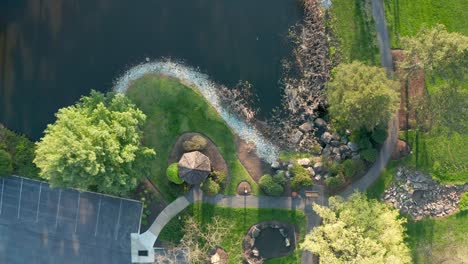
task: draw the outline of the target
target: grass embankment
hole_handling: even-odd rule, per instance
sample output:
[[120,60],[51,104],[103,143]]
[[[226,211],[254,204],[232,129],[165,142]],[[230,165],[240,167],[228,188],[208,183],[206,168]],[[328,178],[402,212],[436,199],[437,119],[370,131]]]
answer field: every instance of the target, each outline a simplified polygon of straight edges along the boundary
[[464,263],[468,258],[468,240],[465,238],[468,233],[468,211],[465,211],[442,219],[432,219],[430,218],[415,222],[409,221],[407,224],[407,241],[412,251],[414,263]]
[[[244,237],[251,226],[259,222],[272,220],[288,222],[295,225],[299,228],[301,242],[303,240],[305,231],[305,214],[301,211],[294,211],[273,209],[251,208],[231,208],[221,207],[203,203],[195,203],[188,207],[183,215],[187,213],[192,216],[200,224],[202,228],[210,224],[214,215],[232,224],[232,229],[227,231],[228,235],[221,245],[229,253],[229,263],[236,264],[241,263],[242,243]],[[180,241],[183,235],[183,221],[178,220],[178,217],[174,217],[162,231],[159,237],[163,240],[167,241],[176,242]],[[272,259],[265,262],[272,264],[289,264],[300,263],[301,257],[301,251],[297,249],[290,256]]]
[[370,0],[334,0],[329,10],[331,17],[330,23],[340,42],[340,51],[342,58],[345,62],[351,62],[355,60],[363,61],[371,65],[380,65],[380,58],[377,43],[377,39],[375,26],[372,15]]
[[384,0],[387,24],[391,40],[391,44],[394,49],[400,47],[400,38],[404,36],[414,36],[420,29],[424,25],[431,27],[437,24],[443,24],[447,27],[448,31],[457,32],[468,35],[468,10],[468,5],[466,0],[453,0],[449,1],[429,0]]
[[180,195],[180,189],[167,180],[165,171],[168,165],[168,159],[172,147],[180,135],[185,132],[199,132],[207,136],[216,144],[227,163],[230,175],[230,182],[226,188],[225,193],[234,194],[238,183],[243,180],[251,182],[253,194],[259,194],[259,188],[236,157],[236,148],[233,133],[212,106],[196,91],[174,79],[153,75],[147,75],[132,83],[126,95],[147,115],[147,120],[143,129],[144,133],[143,144],[156,150],[156,157],[151,167],[151,180],[170,201]]

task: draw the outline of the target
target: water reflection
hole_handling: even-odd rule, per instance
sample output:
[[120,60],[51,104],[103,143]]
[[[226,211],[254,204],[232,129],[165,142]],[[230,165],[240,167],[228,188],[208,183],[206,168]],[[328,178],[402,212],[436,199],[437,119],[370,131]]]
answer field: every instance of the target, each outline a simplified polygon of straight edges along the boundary
[[288,28],[300,20],[301,12],[296,0],[186,0],[182,1],[162,0],[143,0],[137,1],[117,0],[17,0],[13,1],[0,1],[0,121],[10,127],[36,138],[40,137],[47,123],[53,122],[55,113],[58,108],[74,103],[82,94],[87,94],[91,88],[103,91],[111,89],[113,79],[132,66],[143,61],[147,57],[155,59],[166,57],[182,60],[187,64],[198,67],[216,81],[233,87],[241,79],[251,82],[262,100],[260,107],[266,112],[279,103],[280,93],[277,83],[281,74],[280,60],[290,53],[286,37]]

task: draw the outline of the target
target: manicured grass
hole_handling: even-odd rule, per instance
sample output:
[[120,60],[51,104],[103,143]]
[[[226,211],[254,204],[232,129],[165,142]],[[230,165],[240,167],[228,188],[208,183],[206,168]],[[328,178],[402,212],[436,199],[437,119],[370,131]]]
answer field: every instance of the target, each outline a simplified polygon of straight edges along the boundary
[[468,36],[468,5],[467,0],[453,0],[449,1],[431,0],[384,0],[385,4],[385,9],[387,22],[391,39],[391,45],[395,48],[400,47],[399,39],[403,36],[412,36],[416,34],[424,24],[430,27],[436,24],[444,24],[449,31],[458,32]]
[[412,154],[402,161],[404,164],[430,174],[435,179],[444,184],[463,184],[468,182],[468,134],[460,134],[454,133],[449,136],[442,133],[438,134],[434,131],[427,133],[420,133],[417,135],[415,131],[401,132],[400,137],[408,141],[412,149]]
[[233,133],[211,105],[196,91],[174,79],[153,75],[146,75],[133,83],[127,92],[127,96],[147,115],[147,121],[143,129],[144,133],[143,144],[156,150],[156,157],[151,167],[151,173],[150,177],[153,183],[159,188],[166,198],[172,200],[181,194],[181,188],[171,183],[167,180],[165,171],[168,166],[168,159],[172,147],[178,137],[185,132],[199,132],[207,136],[216,144],[227,163],[230,175],[230,182],[226,188],[225,193],[234,194],[238,183],[243,180],[249,181],[252,186],[253,194],[259,194],[259,188],[236,157],[236,148]]
[[[197,222],[203,226],[209,225],[213,216],[217,216],[228,221],[233,224],[231,230],[227,231],[228,235],[221,245],[229,253],[229,263],[236,264],[241,263],[242,241],[248,230],[251,226],[259,222],[272,220],[289,222],[296,225],[300,231],[300,240],[303,240],[305,229],[305,214],[301,211],[293,211],[273,209],[251,208],[246,209],[242,208],[237,209],[233,208],[220,207],[202,203],[195,203],[187,208],[187,213],[194,217]],[[181,231],[183,223],[175,216],[167,226],[161,231],[160,238],[163,240],[174,242],[180,241],[183,235]],[[291,264],[300,263],[301,257],[301,251],[297,248],[291,256],[266,261],[266,263],[286,263]]]
[[377,45],[377,39],[375,27],[372,16],[370,1],[354,0],[334,0],[329,11],[331,15],[331,24],[340,41],[340,53],[342,54],[344,62],[350,62],[357,60],[365,62],[372,65],[379,65],[380,63],[379,53]]
[[366,193],[368,198],[376,199],[380,199],[381,196],[387,188],[389,188],[393,181],[395,176],[398,163],[397,161],[390,161],[385,169],[381,173],[378,179],[367,189]]
[[412,251],[414,263],[464,263],[468,258],[468,239],[465,238],[468,233],[468,212],[465,211],[442,219],[433,219],[429,218],[415,222],[409,221],[407,225],[407,241]]

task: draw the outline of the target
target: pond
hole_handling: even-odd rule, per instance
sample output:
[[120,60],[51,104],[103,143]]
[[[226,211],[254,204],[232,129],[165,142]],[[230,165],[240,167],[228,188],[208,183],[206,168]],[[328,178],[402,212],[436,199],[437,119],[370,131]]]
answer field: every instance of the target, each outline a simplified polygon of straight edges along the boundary
[[88,94],[91,89],[110,91],[114,80],[134,65],[144,62],[147,58],[154,60],[168,57],[194,67],[207,74],[215,81],[232,87],[240,80],[250,81],[260,99],[259,107],[263,116],[280,103],[281,60],[289,56],[291,49],[287,36],[290,27],[302,19],[302,11],[298,0],[138,0],[16,0],[12,1],[0,1],[0,122],[15,130],[26,134],[35,139],[40,138],[47,124],[54,121],[54,113],[60,108],[74,103],[82,95]]

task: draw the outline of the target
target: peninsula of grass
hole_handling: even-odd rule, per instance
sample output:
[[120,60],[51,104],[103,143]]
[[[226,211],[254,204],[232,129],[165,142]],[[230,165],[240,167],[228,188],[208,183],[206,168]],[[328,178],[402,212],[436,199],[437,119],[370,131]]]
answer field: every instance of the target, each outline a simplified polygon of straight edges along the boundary
[[340,43],[339,52],[345,62],[350,62],[357,60],[364,62],[371,65],[380,65],[379,51],[377,45],[377,36],[371,8],[370,1],[354,0],[337,0],[332,2],[332,5],[328,11],[330,15],[328,23],[331,25]]
[[420,29],[424,25],[431,27],[437,24],[443,24],[447,27],[448,31],[457,32],[468,35],[468,10],[468,6],[466,0],[453,0],[449,1],[427,0],[384,0],[387,23],[391,40],[391,44],[393,48],[400,48],[400,38],[404,36],[414,36]]
[[162,76],[149,74],[133,82],[127,92],[127,96],[146,114],[147,118],[144,128],[143,144],[156,150],[156,157],[151,166],[151,173],[149,177],[167,199],[172,200],[181,194],[181,188],[168,181],[165,172],[168,165],[168,159],[171,149],[179,136],[186,132],[198,132],[207,136],[217,145],[227,164],[230,176],[230,181],[225,189],[225,194],[235,194],[238,183],[245,180],[250,183],[254,194],[259,194],[259,188],[237,158],[234,137],[232,132],[213,107],[206,101],[204,97],[195,90],[174,79]]
[[[274,220],[287,222],[293,224],[299,229],[300,237],[298,242],[303,240],[305,233],[305,214],[301,211],[284,210],[276,209],[252,208],[229,208],[216,206],[209,204],[197,202],[189,206],[181,215],[183,219],[187,214],[193,217],[200,224],[202,228],[210,224],[214,216],[220,217],[232,224],[232,228],[226,232],[229,234],[222,243],[221,246],[228,252],[230,264],[236,264],[241,263],[242,243],[244,237],[251,226],[260,222]],[[182,233],[184,222],[179,220],[175,216],[162,231],[159,237],[162,240],[177,243],[183,237]],[[301,250],[297,248],[292,254],[285,257],[272,259],[265,262],[271,264],[291,264],[300,263],[301,259]]]

